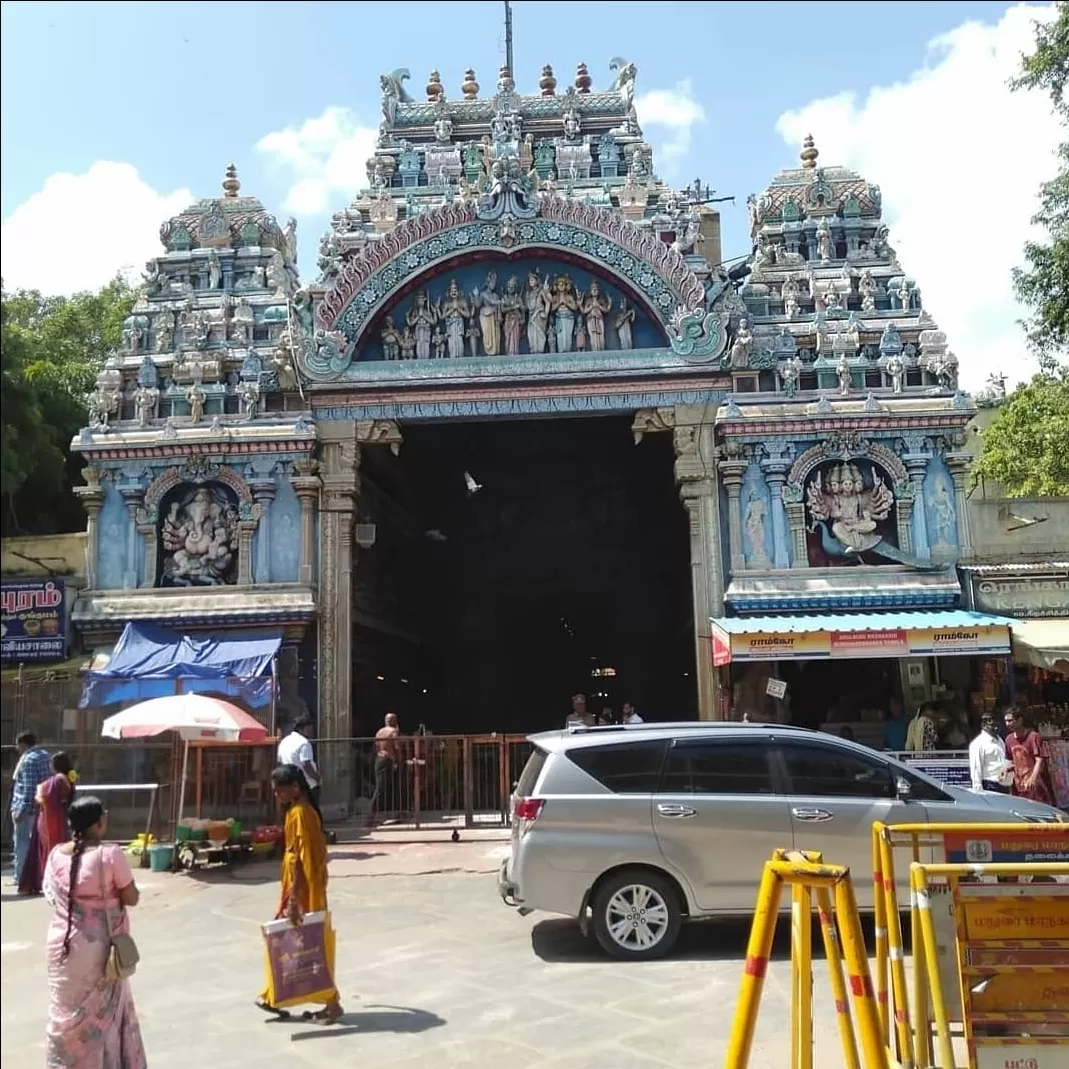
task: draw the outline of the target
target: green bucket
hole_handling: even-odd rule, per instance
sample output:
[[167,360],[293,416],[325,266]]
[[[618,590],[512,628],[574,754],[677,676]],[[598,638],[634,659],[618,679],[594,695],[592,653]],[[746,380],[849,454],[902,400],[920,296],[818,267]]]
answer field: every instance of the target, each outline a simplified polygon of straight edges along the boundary
[[148,848],[151,872],[166,872],[172,868],[174,857],[174,847],[169,844],[155,844]]

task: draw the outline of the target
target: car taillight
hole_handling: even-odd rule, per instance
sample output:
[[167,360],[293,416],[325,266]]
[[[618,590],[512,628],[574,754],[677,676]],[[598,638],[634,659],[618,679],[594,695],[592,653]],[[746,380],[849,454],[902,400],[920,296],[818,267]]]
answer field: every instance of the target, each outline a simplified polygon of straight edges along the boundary
[[544,800],[536,798],[516,799],[514,806],[514,819],[525,821],[533,821],[537,819],[541,812],[544,806]]

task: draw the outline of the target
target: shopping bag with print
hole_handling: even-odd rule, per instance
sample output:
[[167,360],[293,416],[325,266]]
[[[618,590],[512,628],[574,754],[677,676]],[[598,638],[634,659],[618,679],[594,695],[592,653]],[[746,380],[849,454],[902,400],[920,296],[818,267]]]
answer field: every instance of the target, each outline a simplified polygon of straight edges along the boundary
[[280,919],[263,925],[267,979],[267,1001],[269,1005],[280,1008],[303,1003],[327,1003],[337,996],[333,979],[335,939],[328,912],[318,912],[305,915],[301,924],[295,926],[289,919]]

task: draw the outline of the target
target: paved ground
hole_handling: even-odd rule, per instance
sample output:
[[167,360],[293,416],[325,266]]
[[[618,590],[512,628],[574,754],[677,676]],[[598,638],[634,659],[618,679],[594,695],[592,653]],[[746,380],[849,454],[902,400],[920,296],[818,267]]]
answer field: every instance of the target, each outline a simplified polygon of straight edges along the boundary
[[[333,1061],[392,1069],[463,1066],[511,1069],[656,1069],[667,1066],[720,1066],[730,1026],[747,936],[746,924],[695,925],[686,931],[679,952],[667,961],[629,965],[606,960],[566,921],[538,916],[521,918],[498,902],[494,877],[503,844],[481,839],[458,844],[370,841],[334,849],[330,901],[338,932],[339,984],[347,1014],[341,1027],[269,1022],[251,1004],[264,979],[258,924],[272,915],[277,901],[277,869],[264,863],[199,877],[144,874],[134,930],[144,961],[133,981],[151,1069],[183,1069],[200,1064],[216,1069],[295,1069]],[[6,1069],[41,1069],[47,989],[41,946],[50,911],[44,902],[14,899],[6,886],[0,916],[1,1061]],[[751,1069],[778,1069],[787,1063],[789,965],[782,946],[770,970]],[[816,988],[817,1066],[841,1065],[828,986],[818,966]]]

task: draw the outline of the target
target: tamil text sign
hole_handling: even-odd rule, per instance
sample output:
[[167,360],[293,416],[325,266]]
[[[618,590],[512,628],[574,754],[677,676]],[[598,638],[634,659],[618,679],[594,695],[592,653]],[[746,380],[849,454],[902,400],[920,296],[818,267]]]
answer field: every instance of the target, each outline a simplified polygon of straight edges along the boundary
[[42,662],[63,660],[67,654],[67,587],[62,579],[44,580],[4,580],[0,585],[0,654],[4,662]]

